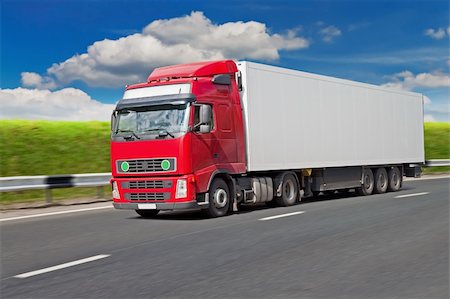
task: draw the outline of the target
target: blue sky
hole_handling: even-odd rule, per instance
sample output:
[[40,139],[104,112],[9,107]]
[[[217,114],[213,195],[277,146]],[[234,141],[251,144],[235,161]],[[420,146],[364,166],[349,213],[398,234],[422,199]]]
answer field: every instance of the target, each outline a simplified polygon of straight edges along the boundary
[[450,63],[449,51],[450,31],[448,1],[342,1],[130,1],[42,1],[1,0],[1,81],[0,100],[4,109],[1,118],[88,119],[105,119],[112,104],[121,97],[125,84],[143,80],[157,66],[195,60],[219,58],[245,59],[322,74],[424,93],[432,101],[425,106],[427,120],[449,121],[450,83],[449,67]]

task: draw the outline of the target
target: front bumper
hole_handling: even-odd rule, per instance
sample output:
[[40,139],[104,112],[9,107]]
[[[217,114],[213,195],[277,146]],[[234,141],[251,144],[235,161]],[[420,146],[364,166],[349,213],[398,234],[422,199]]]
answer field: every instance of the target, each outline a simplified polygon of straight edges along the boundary
[[[156,205],[156,210],[173,210],[194,209],[198,209],[207,208],[207,205],[203,204],[204,205],[200,205],[195,201],[191,201],[189,202],[171,202],[157,203],[153,202],[151,203]],[[139,210],[139,206],[138,205],[143,203],[118,203],[114,202],[113,205],[116,209],[126,209]]]

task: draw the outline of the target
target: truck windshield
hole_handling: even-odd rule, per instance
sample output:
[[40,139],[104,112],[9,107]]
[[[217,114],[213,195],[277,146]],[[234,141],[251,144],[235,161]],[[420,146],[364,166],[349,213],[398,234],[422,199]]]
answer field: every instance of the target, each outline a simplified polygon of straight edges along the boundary
[[163,105],[144,107],[124,109],[117,112],[117,124],[114,130],[114,135],[126,139],[154,139],[164,137],[170,137],[174,138],[182,135],[187,132],[189,115],[188,110],[190,105],[186,104],[182,104],[180,105]]

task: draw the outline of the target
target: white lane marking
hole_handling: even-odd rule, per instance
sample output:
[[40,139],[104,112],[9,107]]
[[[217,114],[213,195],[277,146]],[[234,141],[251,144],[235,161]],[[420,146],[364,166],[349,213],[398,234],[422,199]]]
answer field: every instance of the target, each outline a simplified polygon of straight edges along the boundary
[[421,193],[417,193],[407,194],[395,196],[395,198],[403,198],[408,197],[419,196],[429,194],[429,192],[419,192]]
[[86,263],[105,258],[110,256],[111,255],[100,254],[102,255],[98,255],[87,258],[82,259],[71,262],[65,263],[58,265],[38,270],[25,273],[14,276],[16,278],[26,278],[37,275],[66,268],[81,264]]
[[107,206],[96,207],[88,208],[71,210],[65,211],[53,212],[38,214],[23,216],[13,217],[0,219],[0,223],[1,222],[16,220],[25,219],[29,218],[42,217],[56,215],[72,213],[88,211],[95,210],[111,208],[113,208],[112,204]]
[[295,212],[283,214],[267,217],[261,218],[257,220],[264,221],[280,218],[285,217],[296,215],[297,215],[305,213],[304,211],[297,211],[299,212]]

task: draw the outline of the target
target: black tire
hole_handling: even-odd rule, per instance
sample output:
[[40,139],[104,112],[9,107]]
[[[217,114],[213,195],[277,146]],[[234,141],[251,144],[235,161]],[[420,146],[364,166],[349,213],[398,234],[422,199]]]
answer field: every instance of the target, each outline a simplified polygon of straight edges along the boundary
[[369,168],[367,168],[363,170],[363,174],[362,178],[363,184],[362,182],[361,187],[357,188],[357,192],[361,195],[365,195],[364,196],[372,194],[374,187],[374,177],[371,169]]
[[401,187],[402,180],[402,176],[400,171],[398,167],[393,167],[389,169],[387,174],[388,178],[388,186],[387,190],[391,192],[393,192],[398,191]]
[[381,194],[386,192],[388,187],[388,176],[386,170],[386,169],[381,167],[381,168],[376,169],[374,175],[374,179],[375,183],[374,188],[374,193]]
[[135,210],[137,214],[144,218],[152,218],[156,216],[159,212],[159,210]]
[[282,186],[282,192],[281,197],[277,197],[276,199],[277,205],[286,207],[287,206],[291,206],[297,203],[297,202],[299,195],[299,190],[297,181],[294,175],[292,174],[286,174],[283,179]]
[[317,198],[320,194],[322,192],[318,191],[312,191],[313,197]]
[[210,187],[209,194],[209,205],[205,212],[207,216],[212,218],[224,216],[228,213],[232,198],[227,183],[222,179],[219,178],[214,180]]

